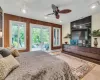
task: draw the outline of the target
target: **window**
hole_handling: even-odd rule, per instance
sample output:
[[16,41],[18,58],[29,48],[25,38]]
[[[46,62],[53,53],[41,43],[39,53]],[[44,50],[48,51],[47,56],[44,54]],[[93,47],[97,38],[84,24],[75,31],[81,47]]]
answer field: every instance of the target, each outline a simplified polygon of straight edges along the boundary
[[30,41],[30,47],[31,51],[35,51],[39,50],[48,51],[50,50],[51,44],[50,45],[51,41],[51,36],[50,38],[51,34],[50,36],[51,28],[47,26],[45,26],[34,24],[30,24],[30,36],[31,34]]
[[54,32],[53,37],[53,45],[56,46],[60,46],[60,28],[53,28],[53,34]]
[[26,23],[22,22],[12,21],[10,21],[10,46],[14,46],[15,48],[20,50],[21,49],[25,49],[26,47]]

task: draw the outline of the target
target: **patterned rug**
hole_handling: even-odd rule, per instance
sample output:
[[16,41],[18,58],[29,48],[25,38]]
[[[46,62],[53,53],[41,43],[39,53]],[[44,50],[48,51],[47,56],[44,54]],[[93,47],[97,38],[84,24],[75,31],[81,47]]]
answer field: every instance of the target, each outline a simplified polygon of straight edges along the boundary
[[50,53],[50,54],[55,56],[60,59],[61,59],[68,63],[72,71],[72,73],[80,79],[81,79],[88,73],[96,66],[96,64],[82,59],[72,56],[71,56],[67,54],[61,53],[59,50],[58,52],[54,52]]

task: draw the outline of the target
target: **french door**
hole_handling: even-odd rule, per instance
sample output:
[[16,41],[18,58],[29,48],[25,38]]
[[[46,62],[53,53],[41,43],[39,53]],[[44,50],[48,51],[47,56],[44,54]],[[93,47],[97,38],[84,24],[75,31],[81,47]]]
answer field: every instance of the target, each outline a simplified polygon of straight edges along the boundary
[[50,36],[50,28],[49,27],[40,25],[30,24],[30,31],[31,29],[30,34],[30,41],[31,39],[30,43],[30,47],[31,51],[35,51],[40,50],[49,51],[50,49],[51,44],[50,46],[50,39],[51,41]]

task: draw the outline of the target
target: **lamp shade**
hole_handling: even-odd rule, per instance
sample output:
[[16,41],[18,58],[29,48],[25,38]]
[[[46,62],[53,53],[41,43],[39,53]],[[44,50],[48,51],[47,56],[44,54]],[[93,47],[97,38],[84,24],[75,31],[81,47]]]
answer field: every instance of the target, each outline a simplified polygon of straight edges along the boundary
[[0,32],[0,38],[2,38],[2,32]]

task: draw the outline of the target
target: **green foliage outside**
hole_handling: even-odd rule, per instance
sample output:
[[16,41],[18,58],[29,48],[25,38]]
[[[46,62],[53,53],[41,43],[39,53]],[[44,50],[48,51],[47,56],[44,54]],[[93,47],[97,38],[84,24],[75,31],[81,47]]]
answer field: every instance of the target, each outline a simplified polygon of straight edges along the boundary
[[100,37],[100,29],[96,30],[94,30],[91,35],[94,37]]
[[[13,25],[12,28],[12,45],[17,48],[21,47],[25,47],[24,39],[25,40],[24,38],[26,37],[24,37],[25,31],[24,32],[25,28],[26,27],[19,27],[19,31],[18,28],[18,26],[17,25]],[[39,28],[32,28],[32,36],[29,37],[32,37],[32,43],[37,44],[41,44],[39,43],[44,42],[46,45],[48,43],[49,45],[49,33],[48,29],[42,29],[42,30]],[[18,38],[19,36],[19,40]],[[18,43],[19,41],[19,45]],[[19,33],[18,34],[18,32],[19,32]]]
[[48,43],[49,41],[49,31],[46,29],[42,29],[42,32],[40,28],[32,28],[32,34],[31,38],[32,36],[32,41],[34,44],[38,44],[42,42]]
[[[13,25],[12,30],[12,45],[17,48],[18,48],[18,41],[19,43],[19,47],[23,47],[25,45],[24,42],[24,36],[25,32],[24,29],[25,31],[24,27],[19,27],[19,31],[18,28],[18,26],[17,25]],[[19,40],[18,38],[19,35]]]

